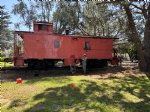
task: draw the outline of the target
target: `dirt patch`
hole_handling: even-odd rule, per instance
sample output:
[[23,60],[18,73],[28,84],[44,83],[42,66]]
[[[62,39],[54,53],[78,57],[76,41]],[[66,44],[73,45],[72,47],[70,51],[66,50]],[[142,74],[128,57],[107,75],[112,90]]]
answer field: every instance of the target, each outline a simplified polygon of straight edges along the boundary
[[9,108],[18,107],[22,107],[26,105],[28,103],[24,101],[19,100],[21,99],[15,99],[17,100],[10,101],[5,105],[4,106],[4,107]]

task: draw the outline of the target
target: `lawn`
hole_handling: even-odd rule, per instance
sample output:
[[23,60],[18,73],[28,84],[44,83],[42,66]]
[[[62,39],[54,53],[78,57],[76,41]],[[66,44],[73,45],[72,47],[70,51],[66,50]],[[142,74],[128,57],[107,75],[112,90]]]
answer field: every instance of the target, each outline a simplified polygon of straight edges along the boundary
[[[41,77],[41,76],[25,80],[24,79],[22,84],[18,84],[14,81],[3,82],[1,88],[2,92],[1,97],[2,108],[2,112],[150,112],[150,80],[145,76],[131,76],[116,78],[118,77],[112,78],[101,78],[97,77],[93,78],[92,76],[85,76],[69,76],[47,77]],[[71,88],[69,85],[73,83],[74,86]]]

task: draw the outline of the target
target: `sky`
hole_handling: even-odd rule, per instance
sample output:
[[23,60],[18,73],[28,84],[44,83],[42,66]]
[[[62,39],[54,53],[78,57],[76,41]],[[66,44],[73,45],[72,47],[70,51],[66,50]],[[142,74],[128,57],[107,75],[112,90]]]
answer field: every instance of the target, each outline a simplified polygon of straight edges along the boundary
[[[19,1],[17,0],[0,0],[0,5],[3,5],[1,6],[5,5],[5,11],[7,11],[11,17],[10,20],[12,23],[13,24],[9,25],[9,27],[11,30],[15,30],[14,23],[16,23],[21,20],[19,17],[19,16],[14,15],[11,13],[13,5],[17,3]],[[25,31],[28,30],[26,27],[21,27],[21,30]],[[25,0],[23,1],[27,1],[29,0]]]

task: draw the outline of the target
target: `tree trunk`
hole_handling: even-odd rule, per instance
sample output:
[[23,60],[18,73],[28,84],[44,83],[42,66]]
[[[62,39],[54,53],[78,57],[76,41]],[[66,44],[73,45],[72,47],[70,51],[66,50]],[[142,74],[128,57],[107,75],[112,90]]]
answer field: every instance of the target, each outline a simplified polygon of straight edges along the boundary
[[149,69],[150,65],[150,2],[148,8],[148,13],[147,20],[145,26],[144,39],[144,43],[143,41],[144,47],[143,48],[145,60],[146,60],[146,71],[149,71],[150,73],[150,67]]
[[146,71],[147,65],[145,58],[144,53],[142,49],[143,47],[138,34],[135,24],[133,17],[133,16],[129,7],[129,5],[123,5],[125,11],[128,19],[129,28],[131,29],[129,29],[131,33],[133,42],[135,44],[137,51],[138,58],[139,62],[139,67],[141,71]]

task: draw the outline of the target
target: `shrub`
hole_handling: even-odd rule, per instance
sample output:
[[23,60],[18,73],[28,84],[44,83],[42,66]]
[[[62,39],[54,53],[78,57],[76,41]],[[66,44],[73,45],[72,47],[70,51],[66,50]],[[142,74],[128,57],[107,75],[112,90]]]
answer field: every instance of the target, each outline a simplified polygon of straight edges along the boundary
[[6,57],[0,57],[0,62],[3,62],[5,58]]

